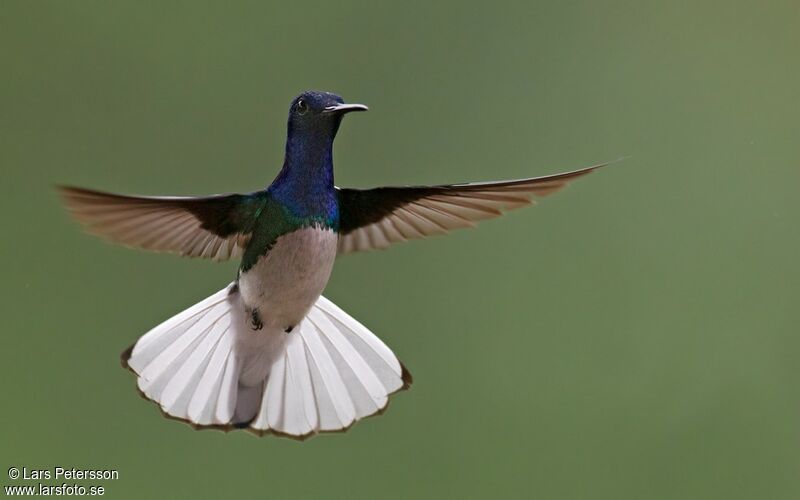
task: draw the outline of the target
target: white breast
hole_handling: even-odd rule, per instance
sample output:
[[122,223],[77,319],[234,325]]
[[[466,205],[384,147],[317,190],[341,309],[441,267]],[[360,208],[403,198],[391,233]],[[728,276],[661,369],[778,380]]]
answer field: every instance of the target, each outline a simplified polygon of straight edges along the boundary
[[314,227],[298,230],[280,237],[268,253],[246,272],[241,274],[239,280],[239,288],[246,306],[252,309],[257,308],[261,319],[265,327],[275,327],[283,329],[297,325],[322,293],[329,279],[336,256],[338,236],[333,230]]

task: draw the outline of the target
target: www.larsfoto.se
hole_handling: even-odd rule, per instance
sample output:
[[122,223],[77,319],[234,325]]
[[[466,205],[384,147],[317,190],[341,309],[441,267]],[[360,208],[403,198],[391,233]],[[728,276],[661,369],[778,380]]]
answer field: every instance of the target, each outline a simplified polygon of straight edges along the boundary
[[40,483],[34,485],[8,485],[4,486],[4,491],[6,496],[104,496],[106,487],[97,485],[89,486],[84,486],[76,484],[70,484],[64,483],[60,485],[48,485]]

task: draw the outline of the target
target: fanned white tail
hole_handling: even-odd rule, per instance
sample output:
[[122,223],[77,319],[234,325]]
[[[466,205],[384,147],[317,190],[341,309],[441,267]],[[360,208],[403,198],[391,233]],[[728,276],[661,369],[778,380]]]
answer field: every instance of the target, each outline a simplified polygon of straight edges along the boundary
[[302,322],[290,334],[280,330],[252,330],[239,294],[233,284],[152,329],[122,355],[123,363],[137,375],[139,391],[147,398],[159,404],[166,415],[189,423],[195,426],[227,429],[245,428],[259,434],[270,432],[303,439],[322,431],[343,431],[359,419],[381,412],[387,405],[390,394],[410,386],[411,377],[390,349],[371,332],[327,299],[320,297]]

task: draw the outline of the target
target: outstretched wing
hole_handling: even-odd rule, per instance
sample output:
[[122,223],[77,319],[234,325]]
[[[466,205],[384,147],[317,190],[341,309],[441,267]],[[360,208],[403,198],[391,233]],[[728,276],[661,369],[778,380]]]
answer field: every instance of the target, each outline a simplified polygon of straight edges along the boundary
[[571,181],[605,165],[601,164],[570,172],[541,177],[506,181],[411,187],[383,187],[365,190],[351,189],[338,189],[340,223],[339,254],[387,247],[393,243],[444,233],[456,228],[473,227],[477,221],[497,217],[505,211],[536,203],[534,198],[546,196],[563,188]]
[[267,195],[264,191],[248,194],[229,194],[204,197],[145,197],[121,195],[74,187],[58,187],[68,209],[77,220],[86,226],[89,232],[128,246],[148,250],[174,253],[186,256],[223,260],[241,255],[251,235],[255,221],[265,204]]

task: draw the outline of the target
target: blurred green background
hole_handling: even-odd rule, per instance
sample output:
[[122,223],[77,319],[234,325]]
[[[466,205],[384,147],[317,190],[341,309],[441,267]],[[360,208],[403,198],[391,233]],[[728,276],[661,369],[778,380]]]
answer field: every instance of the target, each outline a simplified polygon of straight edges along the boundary
[[[81,2],[6,1],[0,19],[0,135],[2,254],[0,485],[16,484],[4,475],[8,466],[116,468],[121,479],[102,482],[111,498],[313,498],[800,499],[800,261],[800,142],[800,7],[797,2],[411,2],[384,4],[373,2]],[[251,190],[266,185],[281,166],[287,107],[291,97],[308,88],[332,90],[373,110],[345,120],[336,148],[337,184],[351,186],[486,180],[556,173],[628,155],[632,158],[586,178],[537,206],[447,237],[341,258],[325,294],[385,339],[415,375],[413,390],[397,395],[386,415],[362,422],[347,433],[300,442],[238,433],[199,432],[160,417],[157,407],[138,398],[132,376],[118,366],[118,353],[150,327],[222,287],[233,278],[236,266],[132,251],[84,235],[62,210],[51,186],[58,182],[139,194],[198,194]]]

